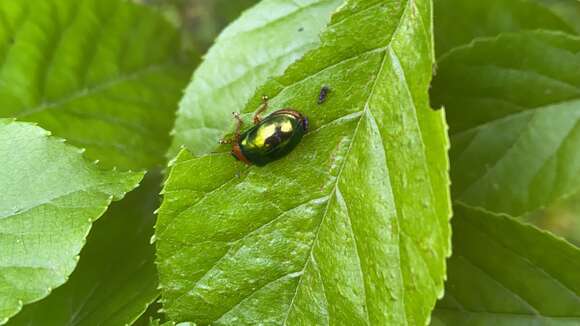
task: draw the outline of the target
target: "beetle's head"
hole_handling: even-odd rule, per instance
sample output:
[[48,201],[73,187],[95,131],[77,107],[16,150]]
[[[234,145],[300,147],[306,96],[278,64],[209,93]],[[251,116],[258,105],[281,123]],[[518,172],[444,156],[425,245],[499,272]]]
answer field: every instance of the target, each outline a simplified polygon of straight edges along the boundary
[[302,117],[301,122],[301,126],[306,134],[307,131],[308,133],[309,127],[309,122],[308,118],[304,117]]

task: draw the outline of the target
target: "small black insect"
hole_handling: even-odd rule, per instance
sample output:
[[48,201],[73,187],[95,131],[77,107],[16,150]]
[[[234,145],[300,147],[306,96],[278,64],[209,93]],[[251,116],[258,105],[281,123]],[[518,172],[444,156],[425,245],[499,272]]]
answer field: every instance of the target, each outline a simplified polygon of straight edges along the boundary
[[328,95],[331,91],[330,87],[326,85],[324,85],[321,89],[319,95],[317,103],[320,105],[324,103],[326,100],[328,96]]

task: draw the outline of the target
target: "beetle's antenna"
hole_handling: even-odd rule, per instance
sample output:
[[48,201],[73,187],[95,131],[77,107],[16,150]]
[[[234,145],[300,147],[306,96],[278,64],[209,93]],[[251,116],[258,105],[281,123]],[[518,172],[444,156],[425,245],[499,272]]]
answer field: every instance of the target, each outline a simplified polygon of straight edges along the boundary
[[263,95],[262,98],[262,103],[258,109],[255,113],[253,119],[254,124],[257,124],[261,122],[261,119],[260,114],[262,113],[268,109],[268,104],[269,98],[267,95]]

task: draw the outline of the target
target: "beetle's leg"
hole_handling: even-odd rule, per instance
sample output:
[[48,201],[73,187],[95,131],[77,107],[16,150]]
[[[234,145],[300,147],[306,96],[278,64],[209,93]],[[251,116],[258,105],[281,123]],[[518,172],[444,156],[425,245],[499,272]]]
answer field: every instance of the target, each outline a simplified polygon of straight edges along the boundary
[[268,96],[264,95],[263,97],[262,95],[262,103],[258,109],[255,113],[253,119],[254,124],[257,124],[261,122],[261,119],[260,114],[267,110],[268,108],[268,100],[269,100]]
[[233,139],[235,143],[239,143],[241,131],[242,125],[243,127],[243,122],[241,118],[239,113],[235,112],[234,111],[233,115],[237,122],[236,130],[234,135],[234,139]]
[[220,139],[219,142],[221,144],[229,144],[238,143],[240,138],[241,129],[243,124],[243,122],[238,112],[233,112],[232,114],[237,121],[236,129],[234,135],[234,137],[229,139]]

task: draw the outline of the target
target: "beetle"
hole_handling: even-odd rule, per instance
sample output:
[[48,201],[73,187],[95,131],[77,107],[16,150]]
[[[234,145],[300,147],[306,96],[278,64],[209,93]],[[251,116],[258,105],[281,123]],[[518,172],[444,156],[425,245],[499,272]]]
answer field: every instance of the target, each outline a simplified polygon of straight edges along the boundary
[[246,131],[241,132],[243,122],[238,112],[233,114],[237,122],[236,130],[232,139],[219,141],[222,144],[232,144],[231,154],[238,160],[250,165],[263,166],[271,162],[281,158],[289,153],[299,144],[303,137],[308,131],[309,123],[307,118],[302,114],[294,109],[288,108],[275,111],[263,119],[259,115],[268,109],[268,96],[262,96],[262,103],[256,112],[253,117],[254,126]]

